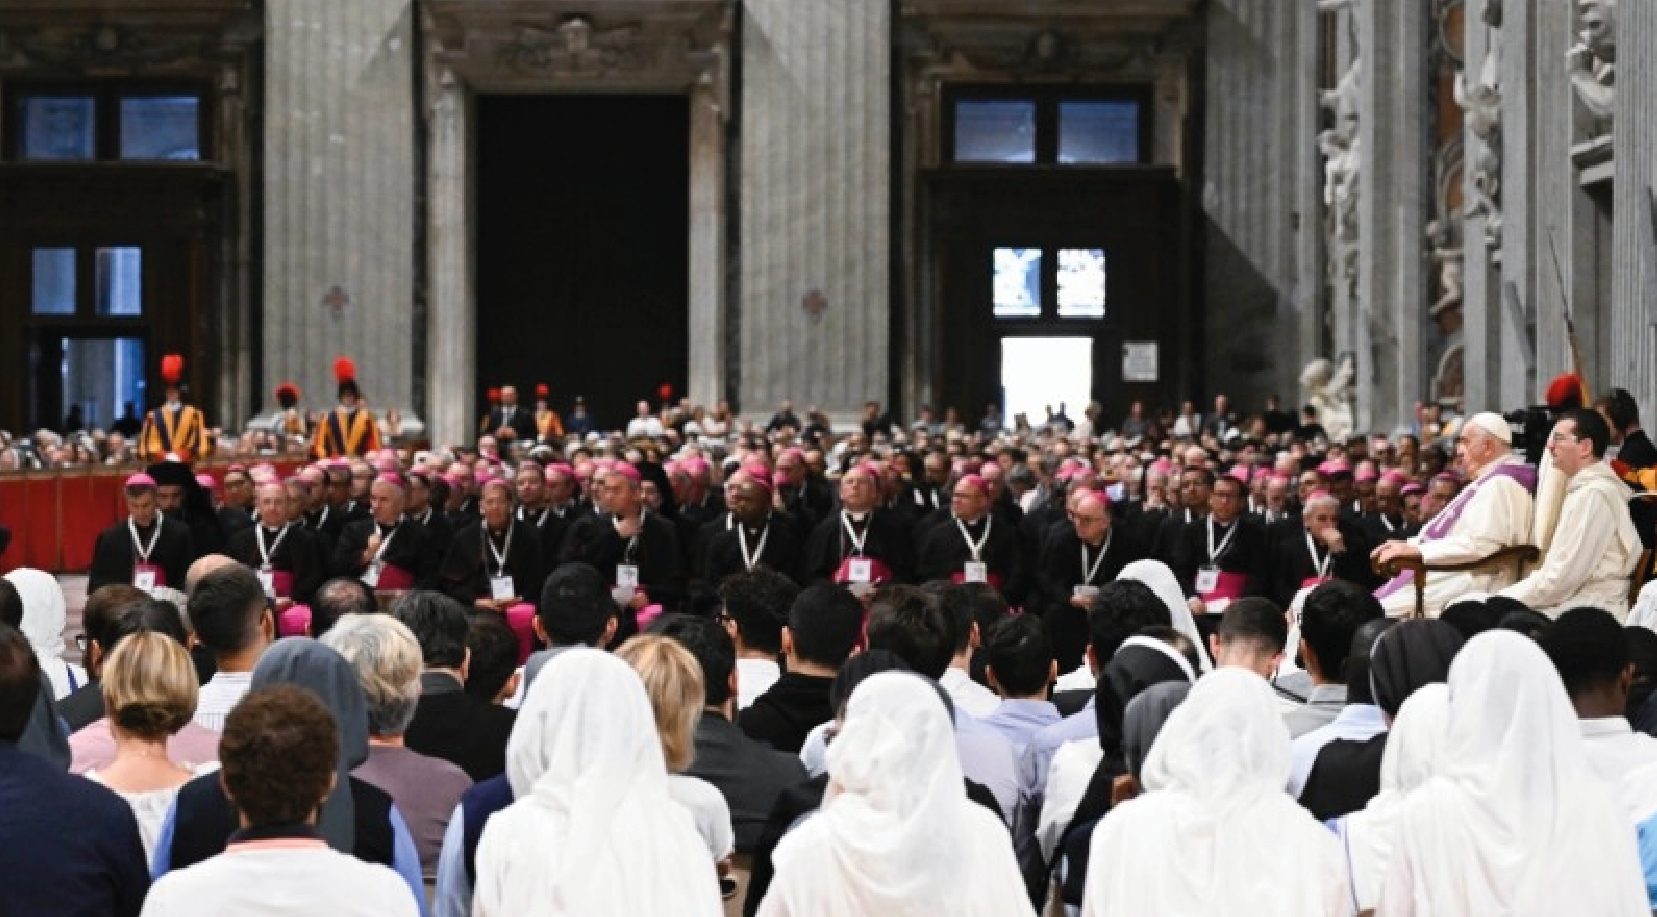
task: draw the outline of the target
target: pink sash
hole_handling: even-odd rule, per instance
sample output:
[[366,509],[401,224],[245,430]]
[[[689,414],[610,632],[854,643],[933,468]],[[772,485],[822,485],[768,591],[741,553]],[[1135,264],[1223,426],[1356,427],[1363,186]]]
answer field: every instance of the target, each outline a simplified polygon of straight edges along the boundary
[[[993,572],[988,572],[986,576],[987,585],[998,592],[1001,590],[1003,579],[1000,574]],[[953,583],[958,584],[965,584],[965,571],[957,571],[952,573],[950,578]]]
[[292,598],[293,575],[290,571],[272,570],[272,585],[274,593],[277,598]]
[[379,580],[375,587],[376,590],[391,591],[402,591],[414,588],[414,578],[411,572],[392,564],[386,564],[381,567]]
[[[1206,605],[1220,604],[1222,608],[1231,601],[1242,597],[1246,584],[1246,574],[1221,571],[1217,573],[1215,589],[1198,595]],[[1210,609],[1212,614],[1216,609]]]
[[[892,569],[880,559],[863,555],[870,562],[870,583],[877,585],[889,582],[893,579]],[[848,555],[839,565],[832,577],[832,581],[838,584],[851,583],[850,570],[854,555]]]

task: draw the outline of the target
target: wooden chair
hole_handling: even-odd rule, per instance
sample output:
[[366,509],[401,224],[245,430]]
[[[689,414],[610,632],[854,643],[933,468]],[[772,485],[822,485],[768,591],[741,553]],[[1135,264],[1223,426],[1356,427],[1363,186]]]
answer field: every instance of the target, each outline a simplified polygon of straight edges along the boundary
[[1429,564],[1418,558],[1396,558],[1391,561],[1376,565],[1376,571],[1389,580],[1405,571],[1412,572],[1415,598],[1414,618],[1424,618],[1424,594],[1426,578],[1429,573],[1440,572],[1448,573],[1481,571],[1498,569],[1507,564],[1512,564],[1517,575],[1522,575],[1526,565],[1535,563],[1540,557],[1540,550],[1533,545],[1517,545],[1501,548],[1487,557],[1462,562]]

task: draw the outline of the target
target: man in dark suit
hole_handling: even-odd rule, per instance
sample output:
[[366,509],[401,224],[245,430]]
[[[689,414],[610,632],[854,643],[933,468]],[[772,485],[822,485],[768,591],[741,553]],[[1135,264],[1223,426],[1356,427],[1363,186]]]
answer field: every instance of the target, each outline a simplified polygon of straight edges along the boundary
[[685,774],[708,781],[720,791],[730,810],[736,854],[751,854],[781,792],[807,779],[798,756],[782,752],[749,737],[734,723],[737,688],[734,641],[720,624],[708,618],[674,614],[664,617],[651,630],[678,641],[696,657],[704,674],[705,708],[695,731],[695,759]]
[[402,598],[393,609],[394,616],[412,631],[420,644],[425,668],[421,676],[421,696],[404,740],[410,750],[450,761],[464,770],[476,782],[504,773],[506,745],[515,719],[515,712],[464,691],[469,659],[467,640],[469,625],[465,609],[456,601],[437,592],[415,591]]
[[518,404],[515,386],[507,385],[500,388],[500,403],[492,408],[484,422],[480,433],[494,435],[501,440],[517,439],[532,444],[536,438],[536,428],[533,415]]

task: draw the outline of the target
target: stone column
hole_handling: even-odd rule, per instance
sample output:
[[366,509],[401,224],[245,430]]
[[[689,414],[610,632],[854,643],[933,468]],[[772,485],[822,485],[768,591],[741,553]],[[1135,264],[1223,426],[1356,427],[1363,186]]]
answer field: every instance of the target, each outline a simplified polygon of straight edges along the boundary
[[336,354],[354,358],[364,395],[376,411],[411,405],[412,337],[408,322],[414,263],[414,95],[411,52],[412,6],[409,0],[267,0],[265,37],[264,236],[264,383],[293,377],[313,408],[331,404],[335,389],[330,367]]
[[[1316,43],[1313,38],[1310,64],[1298,57],[1300,30],[1318,31],[1315,6],[1266,0],[1218,0],[1210,5],[1207,23],[1207,97],[1202,205],[1206,218],[1204,383],[1208,393],[1226,392],[1244,404],[1258,405],[1267,394],[1277,393],[1293,404],[1298,398],[1298,374],[1304,362],[1317,352],[1316,344],[1305,350],[1304,329],[1315,328],[1319,277],[1314,247],[1311,265],[1300,264],[1300,234],[1319,235],[1318,206]],[[1296,279],[1310,269],[1309,303],[1293,294]],[[1201,392],[1186,393],[1206,404]]]
[[1278,370],[1284,409],[1297,412],[1301,396],[1298,379],[1303,364],[1324,354],[1325,326],[1326,255],[1321,198],[1322,161],[1315,140],[1321,124],[1321,108],[1318,102],[1319,45],[1318,12],[1314,4],[1295,4],[1293,72],[1286,85],[1293,95],[1293,140],[1294,182],[1292,186],[1294,246],[1291,295],[1296,316],[1294,327],[1298,347],[1293,359]]
[[849,419],[867,397],[885,400],[889,377],[891,116],[891,6],[889,0],[750,0],[743,4],[742,53],[740,344],[740,409],[747,413],[765,413],[786,396],[803,405],[814,403],[835,417]]
[[1370,1],[1356,5],[1363,73],[1360,131],[1363,162],[1359,186],[1359,234],[1356,429],[1387,430],[1410,418],[1414,403],[1426,394],[1423,330],[1426,323],[1427,279],[1424,243],[1427,195],[1428,147],[1424,116],[1429,28],[1426,1],[1382,2]]
[[691,90],[689,281],[689,397],[696,403],[711,407],[726,396],[725,251],[725,133],[726,115],[716,78],[710,74]]
[[1512,409],[1538,400],[1536,354],[1538,303],[1538,254],[1546,252],[1546,239],[1539,239],[1536,192],[1537,149],[1536,62],[1536,12],[1531,3],[1504,2],[1501,35],[1502,135],[1502,237],[1499,300],[1499,402],[1489,407]]
[[1618,31],[1622,39],[1618,51],[1615,125],[1616,165],[1614,196],[1612,322],[1610,382],[1628,389],[1649,416],[1657,403],[1657,357],[1653,326],[1657,316],[1657,200],[1653,196],[1653,184],[1657,174],[1657,2],[1626,2],[1618,5]]
[[247,216],[253,198],[251,153],[247,134],[247,103],[243,90],[241,62],[221,66],[219,81],[218,147],[223,161],[230,165],[234,179],[227,193],[232,205],[224,209],[219,258],[220,299],[225,309],[220,322],[219,388],[216,406],[209,406],[209,424],[228,430],[240,430],[249,418],[249,407],[256,409],[265,396],[253,389],[251,342],[249,254],[253,227]]
[[1558,374],[1573,370],[1565,318],[1568,311],[1575,325],[1582,358],[1582,368],[1595,394],[1603,392],[1610,378],[1605,370],[1609,354],[1600,352],[1601,327],[1608,322],[1609,287],[1600,285],[1599,268],[1603,248],[1607,254],[1611,241],[1601,225],[1601,209],[1583,187],[1578,166],[1573,162],[1572,147],[1590,137],[1593,119],[1578,104],[1566,72],[1566,51],[1576,40],[1575,4],[1543,3],[1536,10],[1536,186],[1538,222],[1537,376],[1544,384]]
[[[1465,408],[1468,414],[1500,407],[1500,355],[1498,334],[1501,327],[1500,278],[1493,251],[1486,242],[1489,221],[1485,215],[1471,215],[1464,222],[1464,336]],[[1488,0],[1466,0],[1463,80],[1468,87],[1473,86],[1500,36],[1482,22]],[[1475,176],[1470,153],[1463,177],[1464,201],[1474,201]],[[1464,133],[1464,148],[1472,152],[1480,142],[1468,117]]]
[[474,289],[471,129],[471,98],[468,89],[452,72],[445,69],[437,73],[429,123],[428,189],[428,259],[431,275],[427,345],[429,432],[432,443],[467,443],[474,434],[471,416],[476,375],[476,312]]

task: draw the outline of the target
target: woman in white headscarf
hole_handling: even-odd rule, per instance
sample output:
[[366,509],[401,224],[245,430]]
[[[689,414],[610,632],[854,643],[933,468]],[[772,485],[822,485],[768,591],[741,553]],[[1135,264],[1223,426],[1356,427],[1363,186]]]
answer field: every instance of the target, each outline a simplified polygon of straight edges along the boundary
[[1444,683],[1431,683],[1416,690],[1404,703],[1391,726],[1381,764],[1379,793],[1362,809],[1331,822],[1345,853],[1355,912],[1375,908],[1385,871],[1393,846],[1392,837],[1398,813],[1407,794],[1424,783],[1435,773],[1446,743],[1449,712],[1449,689]]
[[507,774],[517,801],[488,820],[477,849],[476,917],[648,915],[719,916],[723,911],[714,865],[690,815],[670,796],[666,767],[651,708],[639,676],[622,660],[601,651],[575,648],[554,658],[532,684],[507,747]]
[[1111,809],[1095,829],[1089,854],[1083,909],[1084,917],[1115,915],[1285,915],[1351,915],[1350,898],[1338,847],[1332,835],[1284,792],[1291,766],[1290,738],[1271,688],[1259,676],[1239,668],[1220,668],[1198,680],[1185,702],[1175,708],[1153,744],[1141,775],[1145,794]]
[[1158,560],[1144,559],[1127,563],[1118,575],[1117,580],[1134,580],[1149,587],[1169,610],[1172,626],[1186,636],[1196,645],[1201,671],[1207,673],[1212,667],[1206,645],[1199,632],[1187,604],[1187,600],[1174,574],[1166,564]]
[[1595,775],[1582,748],[1578,722],[1555,669],[1535,642],[1513,632],[1499,630],[1483,633],[1467,643],[1450,667],[1448,686],[1450,700],[1446,744],[1436,775],[1405,798],[1396,815],[1392,847],[1377,908],[1378,915],[1549,915],[1576,914],[1614,917],[1650,914],[1634,836],[1612,790]]
[[775,878],[758,912],[759,917],[917,917],[947,914],[956,917],[1033,917],[1006,828],[994,813],[967,798],[950,718],[938,687],[909,673],[879,673],[868,678],[855,689],[847,705],[844,724],[828,749],[829,783],[821,810],[785,836],[774,853]]
[[17,590],[24,608],[20,627],[34,651],[41,667],[53,687],[53,700],[60,700],[87,682],[87,676],[83,668],[62,659],[65,646],[62,634],[66,623],[66,603],[62,589],[55,577],[43,571],[29,568],[21,568],[8,573],[4,577]]

